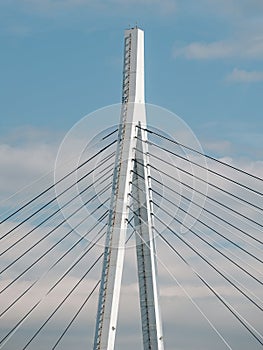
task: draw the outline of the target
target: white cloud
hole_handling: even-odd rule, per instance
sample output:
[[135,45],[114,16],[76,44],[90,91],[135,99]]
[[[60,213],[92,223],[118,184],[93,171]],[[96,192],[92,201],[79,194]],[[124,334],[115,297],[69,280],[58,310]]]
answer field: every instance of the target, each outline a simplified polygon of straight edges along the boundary
[[210,11],[217,15],[221,15],[225,17],[237,18],[239,16],[246,17],[249,15],[256,15],[254,14],[260,15],[263,8],[263,2],[260,0],[201,0],[200,2],[205,9]]
[[240,38],[228,40],[216,41],[208,43],[202,42],[193,42],[187,45],[180,47],[175,47],[173,53],[174,57],[184,57],[188,59],[211,59],[230,58],[234,57],[241,58],[260,59],[263,58],[263,36],[256,36],[252,37]]
[[227,140],[216,140],[212,141],[206,141],[202,143],[204,149],[208,150],[208,152],[216,152],[221,154],[225,154],[232,150],[233,145]]
[[263,71],[249,71],[236,68],[234,68],[232,72],[226,77],[226,80],[232,82],[246,82],[244,83],[258,82],[263,81]]
[[6,196],[11,194],[51,171],[53,167],[56,153],[55,149],[51,146],[40,142],[34,145],[12,146],[5,144],[0,145],[0,162],[1,166],[0,179],[0,192]]
[[[10,131],[10,133],[1,136],[0,141],[0,199],[5,196],[6,197],[13,194],[21,189],[25,186],[32,186],[28,188],[29,194],[37,190],[37,186],[44,186],[53,181],[55,160],[57,154],[59,143],[61,139],[61,134],[50,130],[36,128],[29,126],[20,127]],[[39,184],[34,187],[33,183],[35,181]]]
[[232,56],[234,51],[233,50],[234,48],[226,42],[222,41],[218,41],[218,42],[207,43],[197,42],[190,43],[190,44],[180,48],[175,48],[174,51],[174,57],[178,57],[181,56],[185,57],[189,59],[209,59],[220,58],[228,56]]

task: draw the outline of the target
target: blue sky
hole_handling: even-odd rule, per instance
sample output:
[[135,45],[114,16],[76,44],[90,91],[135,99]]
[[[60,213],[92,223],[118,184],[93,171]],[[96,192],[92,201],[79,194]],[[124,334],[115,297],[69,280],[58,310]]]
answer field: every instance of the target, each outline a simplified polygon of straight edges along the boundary
[[[53,168],[59,144],[67,131],[86,115],[100,108],[121,102],[123,42],[124,29],[137,24],[145,31],[146,101],[165,108],[179,115],[192,129],[206,152],[254,174],[262,177],[263,165],[262,157],[263,109],[263,0],[257,0],[42,0],[0,0],[0,208],[7,209],[8,203],[1,201]],[[182,349],[212,348],[223,349],[224,345],[200,316],[179,287],[168,277],[163,265],[160,269],[160,277],[164,284],[162,292],[164,314],[168,315],[164,322],[167,329],[167,349],[174,349],[175,337]],[[211,304],[210,294],[201,287],[186,268],[161,246],[160,250],[163,260],[194,299],[206,310],[233,345],[245,349],[250,348],[246,342],[246,334],[233,326],[231,319],[225,319],[219,307]],[[120,315],[123,333],[118,343],[121,350],[129,338],[130,349],[139,348],[131,332],[138,329],[138,314],[130,301],[136,297],[136,280],[126,276],[124,280],[124,295],[121,303],[129,308]],[[50,180],[45,178],[11,198],[11,206],[19,204],[24,195],[31,196]],[[86,325],[87,319],[83,317],[72,333],[72,343],[80,334],[85,345]],[[54,330],[51,326],[47,337],[36,345],[37,349],[46,349],[46,341],[54,336]],[[129,250],[125,270],[134,270],[134,258]],[[13,324],[17,315],[14,311],[3,323],[5,329]],[[20,338],[13,337],[6,349],[15,349]],[[33,317],[21,332],[21,336],[35,325]],[[78,273],[69,277],[66,284],[71,285],[79,277]],[[33,299],[45,292],[45,279]],[[232,292],[215,280],[221,290],[231,297]],[[171,301],[176,301],[176,311],[181,316],[175,319]],[[260,319],[251,315],[257,327],[261,327]],[[173,134],[170,124],[164,124],[164,130]],[[214,279],[214,272],[205,272],[207,277]],[[188,337],[188,333],[199,333],[194,339]],[[82,297],[87,292],[84,287],[78,297]],[[255,288],[254,292],[261,296],[263,291]],[[5,282],[11,277],[7,274],[0,283]],[[63,349],[72,349],[72,344],[68,343]],[[92,305],[93,319],[95,312],[95,301]],[[47,260],[39,269],[46,269]],[[53,299],[60,298],[61,289]],[[175,323],[177,331],[176,338],[173,331]],[[22,280],[22,288],[29,280]],[[13,297],[11,293],[5,297],[9,300]],[[36,318],[46,311],[44,307]],[[235,202],[234,207],[239,210],[239,206]],[[240,276],[240,283],[246,283]],[[65,321],[62,316],[58,323]],[[246,309],[247,304],[239,304]],[[14,293],[20,288],[15,286]],[[132,325],[126,326],[132,319]]]
[[[83,116],[97,109],[120,101],[121,93],[123,30],[129,26],[137,23],[145,30],[146,42],[146,101],[167,108],[177,114],[187,122],[204,144],[213,148],[212,142],[218,145],[214,147],[222,156],[226,152],[235,152],[241,153],[240,144],[245,156],[249,155],[259,159],[262,155],[259,148],[262,133],[263,39],[262,35],[263,19],[263,6],[261,0],[241,0],[161,1],[119,0],[99,1],[73,0],[60,1],[42,0],[2,0],[0,5],[1,33],[0,37],[1,49],[0,65],[1,75],[1,105],[0,109],[1,123],[1,136],[5,138],[14,130],[28,127],[50,131],[64,132]],[[233,147],[227,148],[226,142],[233,143]]]

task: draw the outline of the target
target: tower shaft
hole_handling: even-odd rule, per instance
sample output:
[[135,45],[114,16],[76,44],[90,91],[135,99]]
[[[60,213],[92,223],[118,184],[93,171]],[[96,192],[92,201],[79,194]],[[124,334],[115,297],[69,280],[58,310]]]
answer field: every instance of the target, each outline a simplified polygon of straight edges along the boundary
[[146,153],[147,155],[147,144],[141,141],[143,137],[146,142],[147,134],[140,127],[146,127],[146,114],[144,100],[144,32],[136,27],[125,32],[122,105],[121,118],[119,128],[118,141],[113,178],[112,192],[101,280],[94,343],[94,350],[114,350],[116,330],[125,248],[126,234],[128,222],[130,194],[132,194],[134,206],[134,225],[136,229],[136,244],[141,316],[144,350],[163,350],[163,340],[158,298],[156,275],[155,246],[152,228],[151,208]]

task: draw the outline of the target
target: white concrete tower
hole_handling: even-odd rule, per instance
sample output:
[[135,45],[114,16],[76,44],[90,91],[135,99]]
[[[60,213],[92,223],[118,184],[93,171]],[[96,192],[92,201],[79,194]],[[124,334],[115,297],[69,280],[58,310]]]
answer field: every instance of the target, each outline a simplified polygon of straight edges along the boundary
[[126,233],[128,222],[130,200],[133,200],[134,227],[136,228],[136,247],[142,328],[144,350],[163,350],[163,336],[159,306],[156,273],[155,244],[152,230],[153,224],[149,185],[149,170],[147,166],[147,146],[146,142],[147,138],[146,132],[140,128],[146,128],[146,117],[144,91],[144,32],[137,27],[125,31],[123,82],[122,107],[113,179],[112,193],[103,263],[94,342],[94,350],[114,350],[120,292],[125,250]]

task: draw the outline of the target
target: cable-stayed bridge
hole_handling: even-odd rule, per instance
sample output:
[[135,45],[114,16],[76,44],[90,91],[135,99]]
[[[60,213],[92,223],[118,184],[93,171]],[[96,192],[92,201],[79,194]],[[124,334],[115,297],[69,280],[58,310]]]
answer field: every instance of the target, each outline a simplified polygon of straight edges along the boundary
[[[135,348],[152,349],[262,349],[263,343],[262,238],[263,178],[254,172],[241,169],[233,164],[203,153],[200,149],[173,136],[173,130],[166,132],[146,123],[144,98],[143,31],[135,28],[125,32],[123,93],[120,124],[100,133],[79,158],[76,167],[65,166],[53,182],[45,186],[42,178],[38,185],[38,192],[32,195],[19,198],[15,195],[4,203],[6,210],[1,213],[1,311],[1,330],[0,349],[68,349],[74,347],[92,349]],[[126,257],[123,279],[123,292],[120,298],[124,253]],[[120,307],[118,324],[117,319],[119,302]]]

